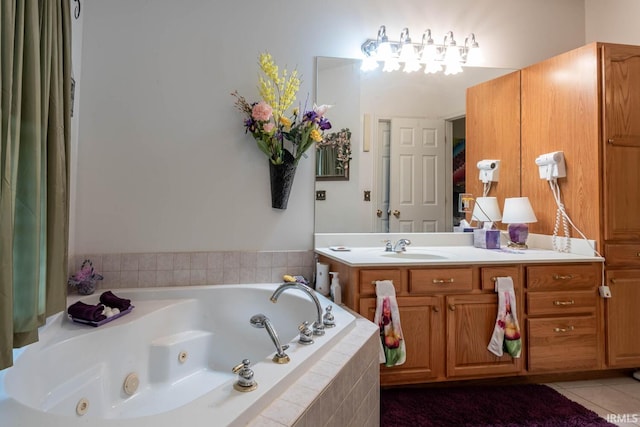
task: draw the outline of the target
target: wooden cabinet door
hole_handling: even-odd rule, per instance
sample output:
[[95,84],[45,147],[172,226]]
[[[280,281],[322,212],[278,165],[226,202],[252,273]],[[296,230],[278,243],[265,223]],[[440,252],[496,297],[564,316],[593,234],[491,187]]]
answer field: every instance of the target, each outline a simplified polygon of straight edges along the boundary
[[603,115],[604,139],[605,146],[604,161],[605,240],[619,240],[640,239],[640,226],[633,213],[640,210],[640,198],[636,195],[640,193],[640,143],[640,47],[634,46],[604,44],[602,48],[602,58],[604,73]]
[[[513,358],[508,354],[498,357],[491,353],[487,348],[495,326],[498,308],[498,298],[496,294],[446,296],[447,346],[447,377],[474,377],[516,374],[521,371],[522,365],[520,358]],[[518,307],[518,317],[522,333],[521,309]],[[521,340],[524,344],[524,336]]]
[[[406,360],[404,364],[392,367],[381,365],[380,374],[381,385],[390,385],[428,382],[438,379],[444,379],[444,336],[442,297],[397,297],[400,319],[405,342],[406,354]],[[373,321],[376,308],[376,298],[362,298],[360,302],[360,314]]]
[[630,270],[624,271],[608,270],[607,275],[607,282],[611,289],[612,297],[605,300],[606,307],[607,329],[607,361],[609,367],[640,367],[640,337],[637,333],[640,329],[640,315],[638,315],[638,302],[640,302],[640,270]]

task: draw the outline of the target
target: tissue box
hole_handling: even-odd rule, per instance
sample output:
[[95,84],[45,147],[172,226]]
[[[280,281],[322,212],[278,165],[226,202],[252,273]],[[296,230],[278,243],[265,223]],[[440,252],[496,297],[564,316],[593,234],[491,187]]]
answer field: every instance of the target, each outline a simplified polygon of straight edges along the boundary
[[494,249],[500,249],[500,230],[484,229],[476,229],[473,231],[474,235],[474,246],[479,248]]

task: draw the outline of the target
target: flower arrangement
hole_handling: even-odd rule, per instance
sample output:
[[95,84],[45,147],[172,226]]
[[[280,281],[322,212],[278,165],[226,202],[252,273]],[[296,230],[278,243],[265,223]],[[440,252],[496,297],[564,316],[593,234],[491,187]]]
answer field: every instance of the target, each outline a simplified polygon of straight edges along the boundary
[[95,290],[97,281],[103,279],[103,276],[95,272],[92,262],[88,259],[85,259],[80,269],[68,279],[68,284],[77,288],[78,293],[85,295],[91,295]]
[[349,162],[351,159],[351,145],[350,141],[351,137],[351,132],[349,128],[344,128],[337,132],[333,132],[327,135],[324,140],[316,145],[316,149],[319,150],[325,147],[330,147],[336,150],[336,171],[339,173],[346,173],[349,166]]
[[262,100],[250,103],[236,91],[231,94],[236,98],[235,105],[237,109],[246,115],[244,123],[246,133],[250,133],[256,141],[258,147],[269,159],[272,164],[279,165],[291,161],[295,166],[308,148],[315,142],[323,142],[323,132],[331,128],[331,123],[324,116],[329,107],[325,105],[321,106],[314,105],[312,109],[306,110],[306,102],[302,114],[300,108],[293,108],[291,114],[287,117],[287,112],[294,103],[301,82],[296,69],[291,72],[284,68],[281,73],[270,54],[262,52],[259,56],[259,65],[263,74],[259,78],[258,90]]

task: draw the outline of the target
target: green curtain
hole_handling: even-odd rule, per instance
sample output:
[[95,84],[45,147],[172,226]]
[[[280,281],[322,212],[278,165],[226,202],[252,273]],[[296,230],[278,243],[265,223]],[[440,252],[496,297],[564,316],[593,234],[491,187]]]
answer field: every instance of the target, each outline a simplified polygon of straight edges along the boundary
[[12,349],[37,341],[38,327],[43,324],[47,316],[65,309],[66,293],[68,241],[70,116],[71,100],[71,28],[69,0],[0,0],[0,34],[1,56],[0,81],[0,359],[0,370],[12,365]]

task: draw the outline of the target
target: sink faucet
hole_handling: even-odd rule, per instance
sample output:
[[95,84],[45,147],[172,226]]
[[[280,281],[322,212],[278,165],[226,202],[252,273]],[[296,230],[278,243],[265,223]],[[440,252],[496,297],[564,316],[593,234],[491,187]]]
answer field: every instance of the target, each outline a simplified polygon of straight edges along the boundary
[[262,328],[266,329],[270,337],[276,348],[276,353],[273,359],[274,362],[281,364],[288,363],[290,360],[289,356],[284,352],[289,346],[287,345],[281,345],[277,334],[272,324],[268,317],[263,314],[256,314],[250,318],[250,324],[257,328]]
[[299,289],[309,296],[315,304],[317,313],[317,320],[312,324],[313,335],[325,335],[324,325],[322,319],[322,308],[318,299],[312,289],[302,283],[294,282],[288,282],[280,285],[273,293],[270,299],[273,303],[276,303],[280,294],[289,289]]
[[402,238],[397,241],[393,248],[394,252],[398,253],[406,251],[406,246],[411,245],[411,240]]

